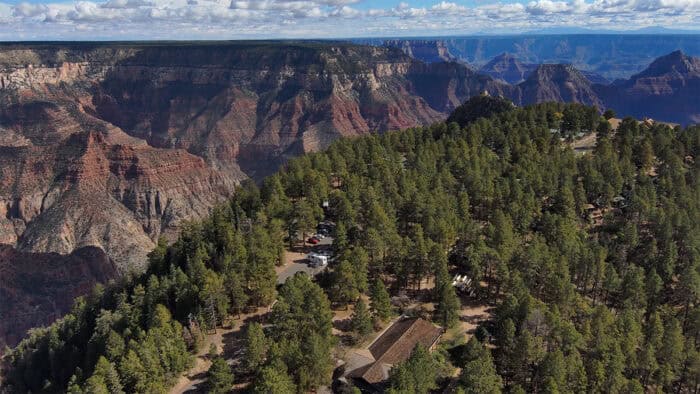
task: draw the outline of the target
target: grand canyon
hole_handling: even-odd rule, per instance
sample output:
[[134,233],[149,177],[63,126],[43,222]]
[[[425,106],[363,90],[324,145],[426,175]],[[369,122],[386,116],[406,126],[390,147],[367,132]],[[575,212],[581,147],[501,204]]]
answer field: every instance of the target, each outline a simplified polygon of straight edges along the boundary
[[230,197],[239,183],[247,179],[259,181],[293,157],[326,148],[335,139],[421,126],[442,121],[467,98],[484,93],[507,98],[519,106],[550,101],[583,103],[616,110],[619,116],[647,117],[685,125],[700,122],[700,59],[676,50],[645,60],[644,66],[621,64],[617,68],[605,63],[582,71],[574,64],[550,63],[550,57],[497,53],[504,45],[481,43],[478,47],[498,49],[472,51],[474,43],[394,40],[375,46],[331,41],[279,42],[120,43],[8,43],[0,45],[0,245],[0,271],[3,279],[0,291],[3,301],[2,322],[14,322],[0,326],[0,345],[15,345],[29,328],[49,323],[68,311],[74,297],[88,293],[93,284],[144,271],[148,255],[160,237],[172,241],[186,222],[204,218],[214,206]]

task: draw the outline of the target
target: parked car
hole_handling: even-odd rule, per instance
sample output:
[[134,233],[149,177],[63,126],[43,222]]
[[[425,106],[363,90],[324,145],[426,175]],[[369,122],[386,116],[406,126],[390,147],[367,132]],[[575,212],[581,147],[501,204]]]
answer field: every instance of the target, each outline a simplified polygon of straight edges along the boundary
[[324,239],[326,236],[323,234],[319,232],[319,233],[314,236],[316,238],[320,240]]
[[313,245],[317,244],[319,243],[319,239],[315,237],[311,237],[306,241],[309,243]]

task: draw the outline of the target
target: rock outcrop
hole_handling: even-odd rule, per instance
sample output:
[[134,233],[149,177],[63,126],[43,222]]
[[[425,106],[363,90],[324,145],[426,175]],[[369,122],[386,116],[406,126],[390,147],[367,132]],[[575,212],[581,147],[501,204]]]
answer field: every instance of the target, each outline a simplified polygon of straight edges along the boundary
[[517,84],[524,81],[537,68],[537,64],[526,64],[521,62],[514,56],[508,53],[504,53],[494,58],[485,65],[479,69],[480,73],[484,74],[511,84]]
[[3,243],[15,245],[22,251],[69,253],[80,247],[95,246],[104,250],[116,261],[121,272],[143,269],[146,255],[154,245],[152,241],[161,236],[172,237],[183,220],[203,217],[211,206],[226,197],[234,187],[234,181],[208,167],[203,159],[181,150],[156,149],[145,145],[110,144],[102,134],[88,131],[74,133],[64,141],[50,146],[21,146],[0,148],[0,171],[3,175],[0,185],[0,223]]
[[8,245],[0,245],[0,300],[0,353],[5,345],[14,347],[30,328],[47,325],[70,311],[75,298],[89,293],[96,283],[105,283],[117,276],[116,268],[107,255],[99,248],[87,247],[76,250],[72,254],[63,256],[55,253],[35,253],[19,252]]
[[645,117],[684,124],[700,123],[700,58],[688,56],[679,50],[657,59],[646,69],[640,73],[633,76],[628,80],[619,80],[609,86],[602,86],[596,87],[598,94],[608,107],[613,108],[619,113],[640,118]]
[[544,64],[537,67],[529,76],[526,80],[518,85],[522,93],[522,99],[523,103],[533,103],[550,101],[565,102],[575,102],[587,105],[594,105],[601,109],[606,107],[595,92],[591,83],[585,76],[571,65],[548,64]]
[[417,40],[395,39],[393,40],[387,40],[383,42],[383,45],[400,49],[407,55],[426,63],[447,62],[454,62],[459,60],[451,54],[445,42],[441,40]]

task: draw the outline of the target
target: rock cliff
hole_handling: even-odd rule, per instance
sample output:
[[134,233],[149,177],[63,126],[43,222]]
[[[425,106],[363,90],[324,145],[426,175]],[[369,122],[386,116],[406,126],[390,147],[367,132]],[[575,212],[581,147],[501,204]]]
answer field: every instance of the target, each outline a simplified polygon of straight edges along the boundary
[[30,328],[47,325],[69,311],[75,298],[89,293],[96,283],[104,283],[117,276],[116,267],[101,249],[93,247],[81,248],[69,255],[64,256],[54,253],[33,253],[19,252],[8,245],[0,245],[0,300],[0,352],[5,345],[14,346]]
[[538,67],[534,64],[526,64],[521,62],[514,56],[508,53],[504,53],[495,57],[485,65],[478,70],[482,73],[488,75],[508,83],[515,84],[522,82]]
[[[505,84],[457,62],[420,62],[396,48],[363,46],[346,43],[206,42],[198,43],[131,43],[0,44],[0,244],[10,245],[3,253],[26,262],[74,261],[70,254],[88,247],[103,251],[118,273],[142,270],[157,237],[173,237],[184,221],[204,217],[214,205],[226,199],[243,178],[261,179],[290,157],[325,147],[337,138],[428,124],[442,120],[466,99],[484,91],[509,98],[518,105],[550,100],[579,102],[606,107],[623,107],[625,95],[658,98],[686,101],[690,121],[697,118],[697,101],[689,98],[698,89],[697,60],[674,54],[627,82],[611,85],[618,91],[592,84],[572,66],[547,65],[539,67],[520,85]],[[78,261],[73,278],[57,284],[84,283],[86,265]],[[450,56],[438,46],[421,53],[439,60]],[[14,293],[22,283],[4,282],[7,294]],[[31,298],[23,296],[11,299],[20,304]],[[43,294],[42,285],[26,292]]]
[[658,120],[670,121],[685,124],[700,123],[700,58],[688,56],[679,50],[657,59],[646,69],[640,73],[633,76],[628,80],[619,80],[609,86],[601,86],[597,87],[598,94],[605,103],[619,113],[634,116],[639,118],[648,117]]
[[576,102],[588,105],[594,105],[601,109],[606,107],[595,92],[591,83],[582,73],[570,65],[550,64],[544,64],[539,66],[530,74],[526,80],[518,85],[522,93],[522,100],[526,103],[533,103],[550,101],[567,102]]
[[467,97],[486,90],[513,97],[514,89],[455,63],[422,64],[394,48],[380,48],[339,43],[228,42],[224,43],[172,44],[67,43],[63,44],[6,44],[0,47],[0,150],[0,241],[24,251],[69,253],[83,246],[100,246],[116,263],[121,272],[144,267],[145,256],[159,235],[173,235],[182,221],[204,216],[209,208],[230,194],[238,181],[246,177],[259,178],[276,169],[288,157],[323,148],[338,137],[423,125],[441,120]]
[[407,55],[427,63],[444,62],[453,62],[459,60],[451,54],[445,42],[441,40],[410,40],[396,39],[394,40],[387,40],[383,42],[384,46],[399,48]]

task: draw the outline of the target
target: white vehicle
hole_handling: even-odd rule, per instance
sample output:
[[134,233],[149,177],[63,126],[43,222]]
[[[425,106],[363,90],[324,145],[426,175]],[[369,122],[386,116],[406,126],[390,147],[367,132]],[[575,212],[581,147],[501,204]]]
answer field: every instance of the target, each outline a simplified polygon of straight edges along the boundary
[[315,253],[311,253],[307,255],[307,259],[313,267],[324,267],[328,265],[329,257],[329,256],[324,255]]
[[472,280],[465,275],[461,275],[457,274],[453,279],[452,285],[456,287],[459,290],[465,292],[469,291],[471,288]]

